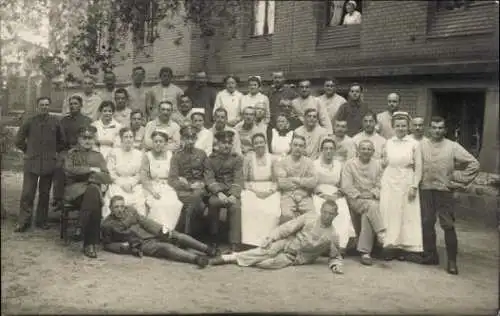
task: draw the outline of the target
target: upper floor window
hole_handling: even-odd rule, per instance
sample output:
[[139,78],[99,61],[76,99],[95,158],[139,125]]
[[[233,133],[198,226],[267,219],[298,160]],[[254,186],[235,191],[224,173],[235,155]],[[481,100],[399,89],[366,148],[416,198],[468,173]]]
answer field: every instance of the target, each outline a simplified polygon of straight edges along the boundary
[[253,6],[253,35],[256,36],[269,35],[274,33],[275,15],[275,1],[271,0],[255,0]]
[[476,2],[473,0],[442,0],[440,1],[436,1],[437,9],[440,10],[451,10],[467,8],[471,3]]
[[326,26],[347,25],[354,25],[361,24],[362,20],[362,0],[327,0],[326,21]]
[[153,43],[155,34],[154,25],[154,18],[155,14],[156,4],[154,0],[150,0],[148,1],[136,1],[134,11],[134,15],[133,38],[134,46],[135,50],[142,50]]

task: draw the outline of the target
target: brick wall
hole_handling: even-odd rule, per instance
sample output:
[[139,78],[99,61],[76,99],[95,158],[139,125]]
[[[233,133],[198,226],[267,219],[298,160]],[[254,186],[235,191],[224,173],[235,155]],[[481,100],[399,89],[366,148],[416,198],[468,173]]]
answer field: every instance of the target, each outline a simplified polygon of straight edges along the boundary
[[[273,69],[282,69],[289,72],[292,77],[312,77],[319,76],[322,70],[329,69],[332,75],[341,76],[351,67],[376,67],[382,65],[409,65],[423,63],[462,61],[470,61],[477,62],[497,59],[497,49],[492,44],[495,39],[495,26],[498,21],[498,6],[492,2],[479,2],[464,10],[442,11],[436,13],[430,1],[373,1],[365,0],[363,4],[363,24],[359,26],[347,26],[318,27],[318,22],[323,16],[324,3],[320,1],[276,1],[275,35],[253,38],[249,36],[248,28],[249,21],[242,20],[239,38],[226,42],[221,57],[224,71],[215,71],[219,74],[230,72],[244,75],[261,73],[268,77]],[[362,76],[363,69],[356,76]]]

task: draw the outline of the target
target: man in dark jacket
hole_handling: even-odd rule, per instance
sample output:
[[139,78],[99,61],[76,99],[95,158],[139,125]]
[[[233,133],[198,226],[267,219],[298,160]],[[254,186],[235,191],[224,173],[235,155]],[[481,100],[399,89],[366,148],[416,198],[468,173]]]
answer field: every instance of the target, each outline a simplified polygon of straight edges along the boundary
[[183,210],[178,225],[178,230],[187,234],[193,236],[196,230],[193,226],[199,221],[195,221],[204,210],[205,208],[203,201],[207,194],[205,189],[204,172],[205,161],[207,157],[204,151],[193,147],[196,140],[197,130],[191,126],[184,126],[181,130],[181,135],[182,149],[174,154],[172,158],[168,182],[175,190],[179,199],[183,204]]
[[47,223],[50,190],[54,171],[56,166],[57,153],[61,151],[65,145],[65,136],[58,119],[54,116],[50,115],[49,112],[51,101],[50,97],[42,97],[37,100],[38,113],[23,123],[17,134],[15,143],[18,148],[24,152],[25,158],[24,164],[23,185],[20,202],[20,212],[15,232],[25,232],[29,227],[31,222],[34,200],[38,183],[39,196],[36,215],[36,226],[44,229],[48,228]]
[[53,205],[56,209],[61,210],[63,206],[64,190],[65,178],[63,165],[65,156],[67,156],[68,150],[74,147],[78,144],[78,140],[79,132],[82,127],[89,126],[93,121],[87,116],[82,114],[81,111],[83,104],[82,98],[78,95],[74,95],[69,98],[69,114],[62,118],[60,123],[66,138],[66,142],[64,150],[58,155],[57,164],[54,174],[53,181]]
[[90,258],[97,258],[95,246],[99,243],[100,235],[100,228],[102,213],[102,198],[103,188],[111,183],[111,179],[107,168],[105,159],[100,152],[93,150],[95,143],[96,128],[92,126],[88,126],[80,129],[78,140],[78,146],[69,150],[67,157],[65,159],[64,165],[66,184],[64,195],[64,199],[80,210],[80,223],[83,236],[84,255]]
[[227,214],[229,225],[229,242],[235,252],[241,242],[241,193],[243,186],[243,158],[239,155],[232,152],[234,132],[230,131],[222,131],[215,134],[218,144],[218,148],[216,152],[212,153],[206,161],[204,172],[205,183],[210,194],[209,203],[209,214],[213,241],[219,241],[219,226],[220,210],[225,207],[229,213]]
[[203,108],[205,111],[205,127],[208,128],[212,126],[213,121],[213,117],[212,115],[216,97],[216,91],[211,87],[207,85],[208,79],[206,72],[201,71],[195,74],[194,84],[185,91],[185,95],[190,97],[193,103],[193,108]]
[[[133,254],[140,257],[143,255],[154,257],[195,264],[203,269],[208,263],[208,256],[217,256],[217,250],[208,246],[187,235],[171,230],[153,220],[141,215],[132,207],[126,206],[123,196],[113,196],[110,201],[111,214],[102,222],[102,230],[104,242],[104,249],[111,252],[122,254]],[[204,253],[199,255],[180,248],[181,247],[189,248]]]

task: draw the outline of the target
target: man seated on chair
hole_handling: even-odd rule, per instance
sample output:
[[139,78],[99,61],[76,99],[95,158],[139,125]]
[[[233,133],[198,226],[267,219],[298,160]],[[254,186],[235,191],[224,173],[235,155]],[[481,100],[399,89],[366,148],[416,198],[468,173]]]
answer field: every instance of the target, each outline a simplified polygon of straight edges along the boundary
[[80,212],[80,225],[83,236],[84,255],[91,258],[97,258],[95,246],[99,243],[100,235],[100,228],[102,213],[102,187],[111,183],[111,179],[106,164],[105,160],[101,153],[93,150],[95,143],[96,128],[92,126],[86,126],[79,129],[78,143],[77,147],[70,149],[65,159],[64,166],[66,181],[64,196],[65,203],[78,208]]
[[264,269],[279,269],[294,265],[300,265],[311,264],[322,254],[329,249],[330,253],[330,258],[328,266],[333,273],[342,274],[342,256],[339,251],[339,245],[337,233],[332,228],[332,221],[338,214],[337,205],[334,201],[328,200],[322,204],[320,214],[313,212],[306,213],[277,227],[264,241],[260,247],[246,251],[224,255],[210,260],[210,265],[218,265],[232,263],[246,267],[256,267]]
[[[217,250],[204,244],[189,236],[167,228],[153,220],[141,215],[132,207],[126,205],[123,197],[115,194],[110,201],[110,206],[111,214],[102,222],[102,228],[104,243],[104,249],[111,252],[122,254],[133,254],[140,257],[144,254],[148,256],[168,259],[181,262],[191,263],[203,268],[208,264],[208,256],[216,256]],[[179,248],[183,246],[200,252],[203,254],[198,254]]]

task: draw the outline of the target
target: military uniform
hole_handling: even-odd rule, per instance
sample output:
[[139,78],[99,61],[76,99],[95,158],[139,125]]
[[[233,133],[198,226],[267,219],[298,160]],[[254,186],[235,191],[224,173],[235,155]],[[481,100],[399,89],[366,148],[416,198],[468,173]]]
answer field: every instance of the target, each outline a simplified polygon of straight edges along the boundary
[[[241,244],[241,192],[244,184],[243,167],[243,161],[242,157],[234,153],[228,154],[224,154],[220,152],[215,152],[206,161],[204,173],[205,182],[208,190],[211,195],[209,199],[209,214],[211,225],[211,236],[217,238],[219,231],[218,220],[219,222],[219,212],[222,207],[228,209],[229,233],[229,240],[231,244]],[[234,203],[229,202],[225,203],[218,198],[218,193],[222,193],[229,197],[233,197],[237,199]],[[221,132],[215,135],[225,134],[226,142],[228,133],[232,136],[233,132]]]
[[57,164],[56,168],[54,172],[53,182],[54,182],[53,186],[54,202],[59,202],[63,200],[64,192],[64,183],[65,183],[63,163],[64,159],[66,156],[69,149],[77,145],[77,141],[79,130],[83,127],[88,126],[93,122],[89,117],[79,113],[76,115],[67,115],[61,119],[61,126],[64,132],[66,139],[66,145],[63,151],[59,155],[57,160]]
[[141,215],[132,207],[126,207],[122,215],[118,216],[113,212],[102,222],[102,229],[104,245],[104,249],[113,252],[123,254],[143,254],[147,256],[163,258],[183,262],[200,264],[200,256],[178,247],[186,247],[211,255],[215,255],[215,250],[208,246],[187,235],[174,231],[169,231],[153,220]]
[[[204,169],[207,158],[205,152],[197,148],[187,149],[184,148],[173,155],[168,181],[169,185],[174,188],[180,201],[184,204],[182,213],[178,225],[179,230],[187,234],[192,235],[194,231],[192,227],[194,220],[199,214],[203,212],[205,205],[203,201],[207,194],[205,187],[193,189],[189,186],[196,183],[200,183],[204,184]],[[184,178],[188,181],[189,187],[180,181],[180,177]]]
[[[102,214],[102,186],[112,183],[104,158],[101,153],[93,150],[88,150],[78,146],[69,151],[64,163],[64,167],[66,179],[66,185],[64,195],[64,199],[80,209],[80,222],[84,239],[84,247],[98,244],[100,235],[100,226]],[[100,168],[101,172],[95,172],[90,169],[92,167]]]
[[23,185],[20,203],[19,228],[25,229],[30,224],[37,185],[38,183],[39,195],[36,216],[36,224],[40,227],[46,225],[48,213],[48,205],[53,174],[56,166],[57,153],[64,149],[65,143],[65,136],[58,119],[54,116],[47,114],[41,114],[32,117],[23,123],[17,134],[15,143],[18,148],[24,152],[24,166]]

